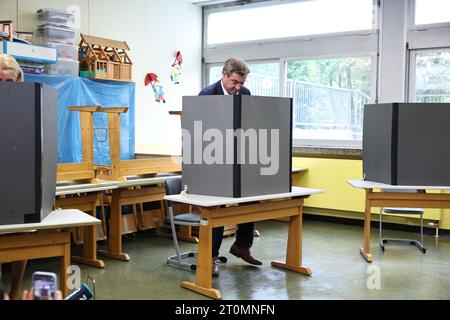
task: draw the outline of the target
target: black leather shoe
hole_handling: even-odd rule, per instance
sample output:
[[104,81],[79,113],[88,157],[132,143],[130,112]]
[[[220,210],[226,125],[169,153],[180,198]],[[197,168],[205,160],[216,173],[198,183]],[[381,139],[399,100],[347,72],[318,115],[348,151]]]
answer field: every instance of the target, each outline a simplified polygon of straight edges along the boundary
[[212,276],[214,277],[218,277],[220,274],[218,265],[216,264],[216,260],[217,259],[213,258],[212,263]]
[[251,256],[250,252],[250,248],[246,247],[238,247],[234,244],[230,249],[230,253],[235,256],[242,259],[250,264],[255,265],[262,265],[262,262]]

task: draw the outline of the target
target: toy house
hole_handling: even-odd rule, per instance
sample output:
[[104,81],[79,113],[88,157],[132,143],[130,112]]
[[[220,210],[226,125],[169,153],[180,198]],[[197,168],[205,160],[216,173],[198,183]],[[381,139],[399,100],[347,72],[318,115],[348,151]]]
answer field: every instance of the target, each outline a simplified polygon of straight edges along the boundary
[[79,47],[80,76],[90,78],[103,80],[126,81],[131,81],[132,77],[132,63],[127,51],[131,50],[130,49],[125,41],[119,41],[113,40],[81,34],[81,41]]

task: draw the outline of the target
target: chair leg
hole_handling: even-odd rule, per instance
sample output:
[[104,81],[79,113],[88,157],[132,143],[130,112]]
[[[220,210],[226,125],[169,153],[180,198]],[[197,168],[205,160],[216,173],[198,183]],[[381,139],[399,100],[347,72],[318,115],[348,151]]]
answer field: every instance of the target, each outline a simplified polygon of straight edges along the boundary
[[384,245],[382,237],[382,214],[383,208],[380,208],[379,215],[379,243],[382,250],[383,252],[384,250]]
[[421,252],[425,254],[426,253],[426,249],[423,245],[423,216],[421,213],[420,218],[420,243],[418,240],[406,239],[396,239],[389,238],[383,239],[381,235],[381,222],[382,208],[380,211],[380,245],[383,251],[384,251],[384,244],[390,243],[394,243],[412,245],[416,246]]
[[167,258],[167,264],[174,266],[180,267],[185,269],[196,270],[196,264],[183,261],[183,259],[188,259],[197,258],[197,253],[191,251],[180,253],[179,242],[178,244],[177,236],[174,219],[173,211],[172,207],[168,206],[167,212],[169,216],[170,221],[173,240],[176,252],[176,256],[171,256]]
[[419,245],[416,244],[420,251],[425,254],[426,252],[426,248],[424,247],[424,243],[423,226],[423,214],[421,214],[420,217],[420,241]]
[[178,259],[178,261],[181,265],[182,261],[181,260],[179,247],[177,239],[175,226],[174,222],[173,211],[172,207],[170,207],[169,206],[168,211],[171,227],[172,235],[176,252],[177,257]]
[[421,214],[420,217],[420,241],[423,245],[423,214]]

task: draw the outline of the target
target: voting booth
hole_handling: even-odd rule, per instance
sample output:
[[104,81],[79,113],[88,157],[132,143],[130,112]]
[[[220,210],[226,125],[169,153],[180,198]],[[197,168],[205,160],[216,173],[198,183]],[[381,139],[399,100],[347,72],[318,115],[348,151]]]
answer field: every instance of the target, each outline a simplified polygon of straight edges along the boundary
[[2,82],[0,86],[0,175],[2,182],[0,186],[0,225],[28,223],[40,223],[53,209],[53,204],[55,196],[57,156],[57,94],[54,89],[38,83],[22,83]]
[[394,185],[429,186],[450,186],[450,103],[389,103],[385,104],[374,104],[366,105],[364,109],[363,140],[363,172],[365,180],[379,182]]
[[183,97],[183,115],[182,119],[183,145],[182,183],[190,194],[195,194],[230,197],[244,197],[268,194],[291,192],[292,128],[292,98],[239,95],[230,96],[214,95],[212,96],[189,96]]

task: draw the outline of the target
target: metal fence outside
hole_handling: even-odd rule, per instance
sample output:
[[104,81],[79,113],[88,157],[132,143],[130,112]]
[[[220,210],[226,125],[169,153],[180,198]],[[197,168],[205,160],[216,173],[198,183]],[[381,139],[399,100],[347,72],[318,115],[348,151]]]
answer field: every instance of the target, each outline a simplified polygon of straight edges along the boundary
[[[373,101],[370,97],[358,90],[353,90],[328,86],[289,79],[286,82],[286,95],[293,98],[294,110],[294,127],[302,129],[335,129],[350,130],[356,132],[362,132],[363,114],[364,105]],[[249,74],[246,85],[251,90],[252,94],[268,96],[279,96],[279,78],[256,74]]]
[[449,103],[450,101],[450,94],[416,94],[416,102],[427,103]]

